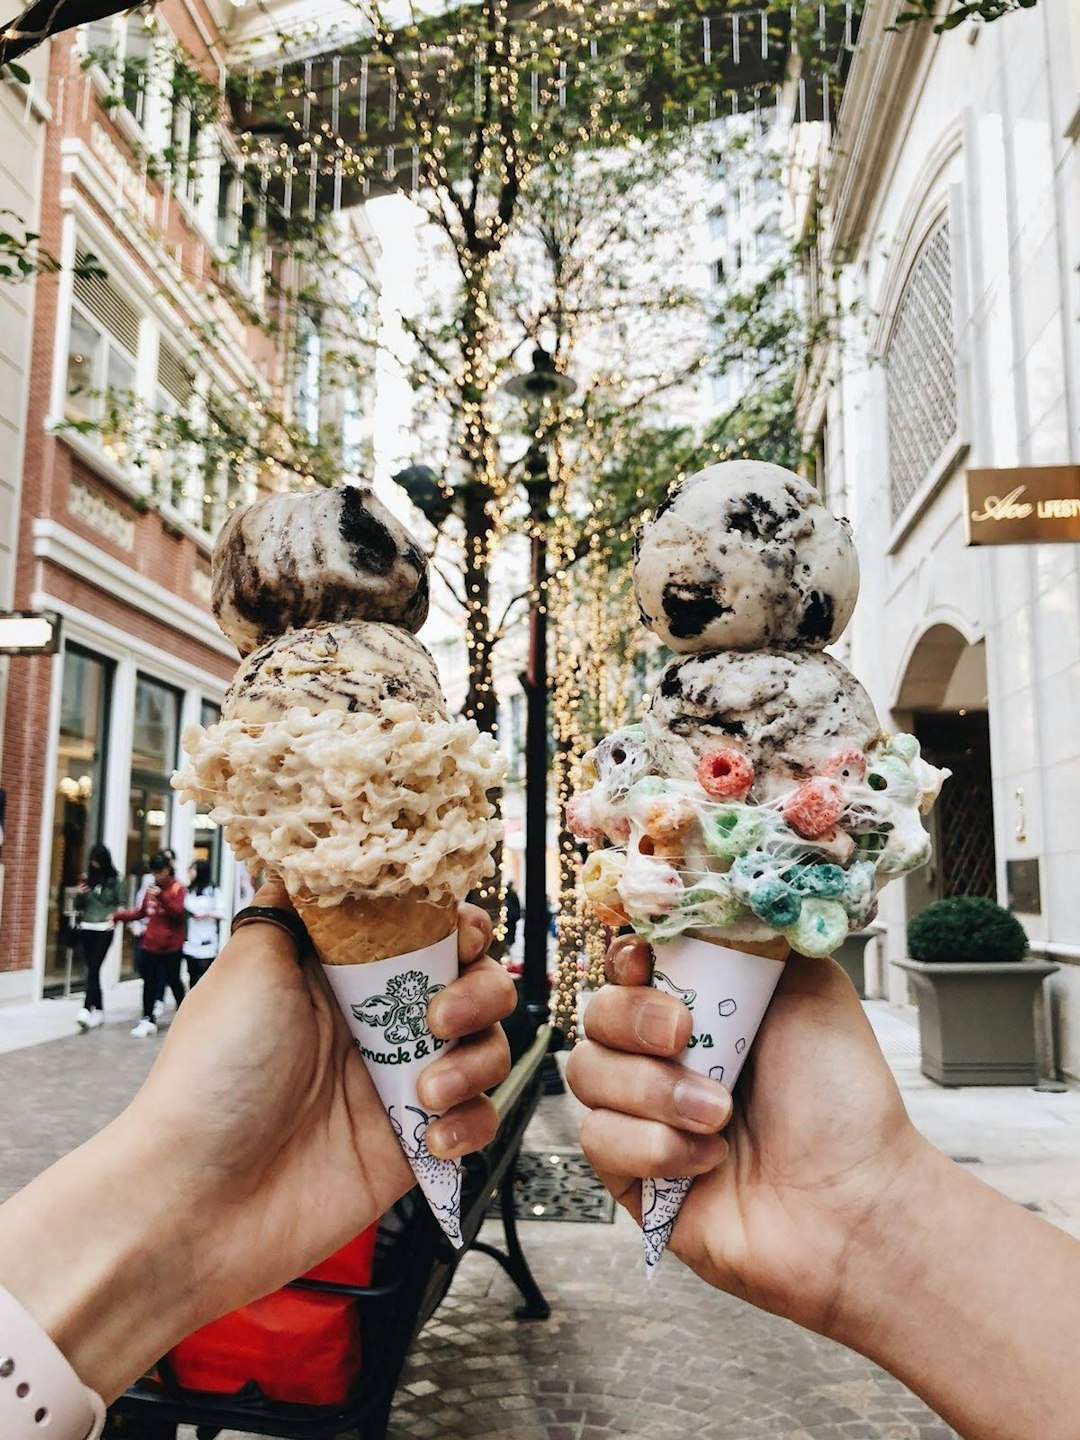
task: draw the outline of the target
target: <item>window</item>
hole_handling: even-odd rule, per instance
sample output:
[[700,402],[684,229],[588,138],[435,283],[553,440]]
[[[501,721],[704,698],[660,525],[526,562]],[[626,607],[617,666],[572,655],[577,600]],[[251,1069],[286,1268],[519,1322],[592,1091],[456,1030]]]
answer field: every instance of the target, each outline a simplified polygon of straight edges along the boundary
[[173,175],[176,192],[194,206],[199,206],[202,190],[202,164],[205,141],[200,121],[189,101],[180,101],[173,110],[171,146]]
[[208,404],[205,431],[206,436],[200,473],[202,490],[194,509],[193,522],[208,534],[215,534],[230,511],[254,499],[254,484],[251,461],[246,461],[239,453],[246,443],[242,437],[248,434],[254,422],[250,415],[231,415],[224,401],[217,397]]
[[710,211],[708,218],[708,225],[710,237],[714,240],[722,241],[726,238],[727,230],[727,218],[726,211],[721,205]]
[[230,254],[236,250],[240,236],[240,218],[242,195],[242,184],[239,170],[233,162],[227,159],[222,161],[218,176],[218,191],[216,239],[219,249]]
[[112,675],[112,663],[70,644],[64,650],[59,732],[57,739],[57,784],[53,805],[48,928],[45,970],[45,994],[68,993],[72,987],[74,893],[85,870],[90,848],[101,841],[106,770],[107,735]]
[[157,443],[151,445],[148,460],[155,479],[158,494],[168,497],[174,507],[187,513],[188,482],[193,466],[191,445],[181,445],[175,421],[178,416],[189,418],[195,397],[195,378],[175,348],[162,337],[159,348],[154,407],[157,418]]
[[887,384],[889,468],[891,516],[896,521],[956,438],[958,429],[956,359],[953,321],[950,237],[947,217],[934,228],[918,252],[903,289],[884,356]]
[[155,33],[152,23],[140,10],[129,15],[92,22],[83,28],[83,42],[86,54],[109,77],[110,87],[128,112],[141,127],[146,122],[152,70],[155,52]]
[[321,424],[322,357],[321,313],[306,307],[300,314],[296,339],[293,408],[295,422],[308,436],[313,443],[318,441]]
[[108,277],[87,278],[77,274],[75,281],[68,352],[65,412],[68,419],[96,433],[104,451],[119,464],[128,463],[130,430],[135,408],[136,368],[140,323],[139,316]]
[[712,281],[715,286],[721,287],[725,285],[726,281],[726,266],[724,258],[722,256],[715,259],[712,264]]

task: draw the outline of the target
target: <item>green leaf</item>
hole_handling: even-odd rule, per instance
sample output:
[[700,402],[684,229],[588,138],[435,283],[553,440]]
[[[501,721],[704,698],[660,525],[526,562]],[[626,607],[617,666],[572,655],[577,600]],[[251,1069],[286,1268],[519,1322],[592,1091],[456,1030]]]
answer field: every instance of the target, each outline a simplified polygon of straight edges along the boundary
[[3,67],[9,75],[18,82],[28,87],[32,84],[32,78],[30,72],[20,65],[14,62],[9,62]]

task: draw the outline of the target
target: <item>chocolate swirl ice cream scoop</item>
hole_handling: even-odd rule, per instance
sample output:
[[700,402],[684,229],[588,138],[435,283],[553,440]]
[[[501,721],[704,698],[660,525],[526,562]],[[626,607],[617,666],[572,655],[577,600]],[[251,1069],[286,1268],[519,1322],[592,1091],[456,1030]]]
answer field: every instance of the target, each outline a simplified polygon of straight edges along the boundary
[[245,656],[286,631],[323,622],[362,620],[390,623],[416,634],[428,616],[429,583],[426,559],[415,542],[369,488],[345,485],[321,491],[310,490],[272,495],[233,515],[223,528],[214,551],[212,604],[219,626]]

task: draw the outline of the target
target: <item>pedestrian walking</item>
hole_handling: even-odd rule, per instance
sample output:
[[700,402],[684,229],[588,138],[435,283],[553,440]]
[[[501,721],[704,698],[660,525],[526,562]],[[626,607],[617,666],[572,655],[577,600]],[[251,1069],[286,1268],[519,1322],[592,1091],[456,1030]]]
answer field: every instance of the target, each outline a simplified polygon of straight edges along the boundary
[[191,866],[189,873],[189,886],[185,900],[185,908],[188,918],[183,953],[187,967],[189,986],[193,988],[217,956],[220,943],[219,922],[224,918],[223,901],[220,890],[212,883],[209,860],[200,859]]
[[111,916],[122,899],[120,878],[107,847],[98,843],[91,849],[85,877],[73,901],[78,919],[78,942],[86,972],[84,1005],[74,1019],[82,1032],[99,1027],[104,1021],[100,972],[111,945],[115,927]]
[[145,891],[141,904],[135,908],[114,912],[113,921],[120,923],[145,919],[146,925],[141,942],[143,989],[143,1017],[130,1033],[137,1038],[146,1038],[158,1030],[153,1009],[160,989],[162,995],[167,982],[179,1007],[186,993],[181,974],[182,951],[185,939],[186,918],[185,907],[186,889],[175,877],[174,863],[165,852],[159,852],[150,861],[152,882]]
[[[142,939],[147,923],[146,919],[133,922],[129,927],[134,943],[134,955],[133,960],[135,972],[141,979],[145,979],[142,949]],[[164,1011],[165,977],[164,970],[150,962],[155,975],[155,990],[152,1017],[156,1022]],[[146,859],[143,866],[143,872],[135,898],[135,907],[140,908],[148,890],[154,883],[154,878],[150,868],[150,862]],[[160,852],[172,863],[175,870],[176,858],[175,851],[167,847]]]
[[512,880],[508,882],[505,898],[506,920],[506,945],[508,950],[512,947],[516,939],[518,929],[521,920],[522,910],[520,898]]

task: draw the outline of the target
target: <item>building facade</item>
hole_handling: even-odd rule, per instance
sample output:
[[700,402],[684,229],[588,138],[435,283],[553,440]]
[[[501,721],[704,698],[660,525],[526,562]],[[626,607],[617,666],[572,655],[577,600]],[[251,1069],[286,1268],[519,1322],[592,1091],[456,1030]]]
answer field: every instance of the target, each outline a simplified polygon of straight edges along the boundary
[[969,23],[939,37],[921,23],[892,31],[899,0],[870,0],[833,137],[826,137],[799,189],[805,218],[821,216],[815,259],[820,275],[837,275],[841,338],[809,359],[801,404],[806,447],[818,455],[819,482],[833,508],[851,518],[862,563],[862,593],[842,656],[868,686],[885,723],[914,730],[930,757],[953,770],[936,813],[934,865],[882,894],[880,938],[867,954],[876,993],[906,1001],[906,976],[891,963],[904,956],[906,919],[935,897],[983,893],[1013,907],[1035,950],[1062,965],[1052,982],[1045,1048],[1064,1072],[1080,1076],[1080,708],[1080,546],[1059,543],[970,548],[967,543],[965,479],[968,468],[1068,465],[1080,461],[1080,11],[1076,5],[1044,4],[992,24]]
[[[238,656],[210,614],[210,555],[217,532],[229,512],[265,489],[299,481],[276,464],[271,441],[287,429],[314,450],[331,432],[361,454],[369,447],[355,386],[331,383],[330,369],[357,370],[346,342],[372,308],[362,292],[371,279],[362,225],[335,219],[345,261],[319,267],[310,252],[290,256],[267,213],[267,184],[251,177],[222,100],[232,5],[220,0],[168,0],[150,13],[131,12],[55,40],[49,58],[40,227],[43,244],[62,261],[58,275],[38,278],[13,583],[5,598],[15,608],[59,614],[63,640],[59,654],[9,661],[2,762],[7,803],[0,941],[0,1002],[82,988],[71,920],[72,898],[93,843],[106,843],[132,894],[151,853],[169,845],[183,877],[192,858],[207,857],[227,897],[234,893],[233,861],[209,817],[177,802],[169,784],[185,726],[215,719]],[[130,972],[132,943],[126,935],[115,942],[104,976],[107,984]],[[344,312],[328,337],[328,307]]]

